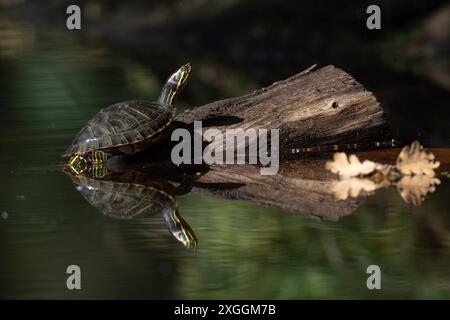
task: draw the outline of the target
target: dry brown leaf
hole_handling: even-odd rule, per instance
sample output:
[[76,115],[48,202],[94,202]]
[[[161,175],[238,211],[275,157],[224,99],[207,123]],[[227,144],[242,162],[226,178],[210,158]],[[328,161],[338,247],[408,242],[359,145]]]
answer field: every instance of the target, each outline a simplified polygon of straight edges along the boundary
[[423,174],[431,176],[434,176],[434,169],[438,168],[440,164],[437,160],[436,162],[434,156],[432,153],[427,154],[423,149],[423,148],[418,141],[414,141],[410,146],[405,146],[400,153],[397,159],[396,168],[404,175]]
[[333,157],[334,161],[328,161],[326,164],[326,169],[330,171],[339,175],[344,178],[349,177],[353,177],[366,175],[372,173],[376,167],[376,163],[368,160],[364,160],[362,164],[356,155],[350,155],[347,159],[347,155],[343,152],[335,153]]
[[413,176],[403,176],[397,184],[397,189],[405,202],[413,204],[415,206],[419,206],[422,202],[424,198],[427,193],[431,193],[435,191],[435,186],[440,184],[440,180],[429,175],[415,175]]
[[362,191],[369,193],[375,191],[379,186],[374,182],[368,179],[364,179],[352,177],[332,182],[329,189],[335,194],[336,199],[343,200],[347,199],[349,196],[355,198],[359,196]]

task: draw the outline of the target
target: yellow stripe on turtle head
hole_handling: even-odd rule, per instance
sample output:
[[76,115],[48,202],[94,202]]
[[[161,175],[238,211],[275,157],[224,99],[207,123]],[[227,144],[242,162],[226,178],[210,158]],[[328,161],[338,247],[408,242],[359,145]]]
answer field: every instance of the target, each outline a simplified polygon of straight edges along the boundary
[[163,88],[159,100],[163,105],[171,106],[176,96],[181,92],[190,76],[192,70],[191,65],[188,63],[179,68],[177,71],[170,76]]

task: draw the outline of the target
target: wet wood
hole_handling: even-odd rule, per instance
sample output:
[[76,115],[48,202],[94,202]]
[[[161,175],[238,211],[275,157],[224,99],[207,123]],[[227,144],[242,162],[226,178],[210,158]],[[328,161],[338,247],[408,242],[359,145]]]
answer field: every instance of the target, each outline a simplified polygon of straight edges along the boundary
[[[293,212],[325,219],[336,220],[351,213],[361,204],[359,199],[349,199],[342,201],[336,200],[334,194],[329,189],[336,176],[324,170],[325,160],[298,160],[282,163],[278,174],[273,176],[261,176],[258,167],[249,165],[217,166],[212,168],[198,179],[194,185],[193,192],[225,199],[246,200],[289,210]],[[221,185],[236,185],[234,188],[222,188]]]
[[[357,152],[348,152],[350,153],[354,153],[361,159],[366,159],[377,162],[382,163],[394,164],[402,148],[388,148],[390,149],[373,150],[369,151]],[[450,148],[426,148],[425,146],[426,151],[433,154],[435,156],[436,160],[440,162],[442,166],[437,170],[441,170],[445,166],[450,165]]]
[[282,156],[289,156],[294,150],[312,146],[376,141],[387,135],[386,124],[382,108],[373,94],[367,90],[347,73],[340,69],[330,65],[314,71],[312,67],[286,80],[277,82],[267,87],[244,96],[218,101],[187,111],[177,116],[176,120],[187,123],[191,123],[196,120],[202,120],[214,124],[214,119],[230,117],[241,121],[233,121],[229,124],[220,124],[220,120],[213,126],[223,131],[229,128],[280,129],[280,152]]

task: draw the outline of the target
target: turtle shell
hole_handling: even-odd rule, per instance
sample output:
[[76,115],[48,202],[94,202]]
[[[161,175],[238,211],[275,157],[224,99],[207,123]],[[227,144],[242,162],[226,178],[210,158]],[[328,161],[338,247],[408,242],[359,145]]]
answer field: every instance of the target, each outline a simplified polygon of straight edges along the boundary
[[69,157],[75,154],[83,154],[93,150],[108,149],[138,143],[144,140],[152,141],[152,137],[156,137],[158,133],[167,127],[174,118],[174,109],[163,105],[157,102],[131,101],[127,101],[114,104],[99,111],[80,131],[64,154],[63,156]]
[[71,176],[73,182],[76,188],[88,202],[99,210],[106,216],[118,219],[124,219],[145,218],[162,213],[166,210],[174,210],[177,206],[176,201],[172,196],[157,188],[153,187],[130,183],[124,183],[100,180],[93,179],[81,176]]

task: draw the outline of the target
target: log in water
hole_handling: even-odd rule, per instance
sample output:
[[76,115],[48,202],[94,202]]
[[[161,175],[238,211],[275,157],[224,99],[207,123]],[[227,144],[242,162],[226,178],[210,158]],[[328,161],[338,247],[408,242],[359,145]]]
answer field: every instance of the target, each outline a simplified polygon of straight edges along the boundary
[[187,123],[200,120],[214,124],[214,119],[225,118],[240,119],[229,124],[211,125],[221,130],[236,128],[247,129],[271,129],[276,128],[280,130],[280,156],[289,156],[293,150],[312,146],[375,141],[387,135],[387,128],[382,108],[373,94],[367,90],[351,76],[339,68],[330,65],[313,72],[314,66],[288,79],[277,82],[267,87],[243,96],[214,102],[185,112],[177,116],[176,120]]

